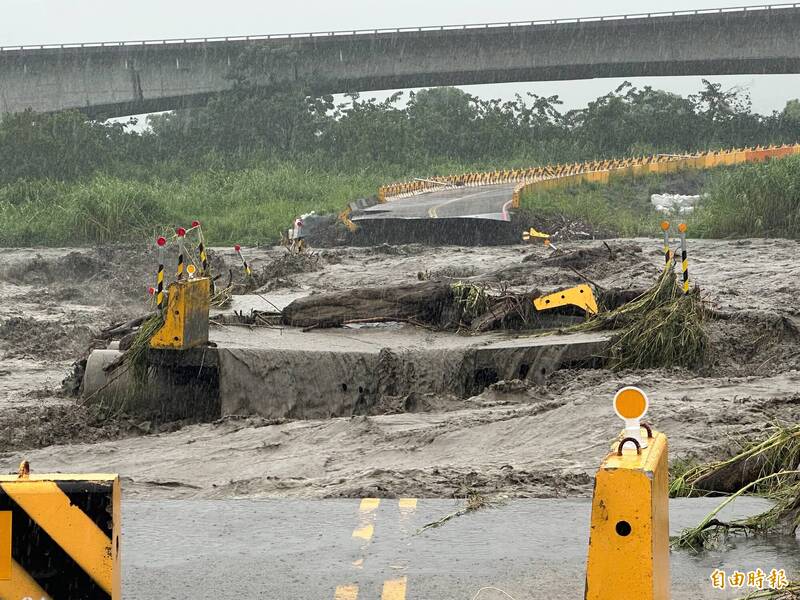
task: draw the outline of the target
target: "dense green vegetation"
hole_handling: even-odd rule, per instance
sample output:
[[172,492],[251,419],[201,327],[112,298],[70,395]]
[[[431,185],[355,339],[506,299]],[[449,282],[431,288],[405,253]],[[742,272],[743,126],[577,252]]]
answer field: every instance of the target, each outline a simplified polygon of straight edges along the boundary
[[694,171],[687,170],[678,173],[659,175],[655,174],[637,177],[625,176],[612,177],[608,184],[584,183],[566,187],[540,191],[532,190],[522,195],[521,208],[529,213],[534,223],[538,219],[545,223],[560,215],[569,220],[591,224],[598,233],[610,233],[625,237],[644,236],[650,237],[657,234],[662,216],[655,211],[649,199],[652,193],[666,193],[698,194],[703,192],[706,182],[717,175],[718,171]]
[[[294,215],[311,210],[341,210],[347,201],[376,192],[377,185],[411,177],[659,152],[675,152],[800,140],[800,102],[791,100],[783,111],[767,115],[753,114],[747,93],[706,81],[699,92],[686,98],[647,87],[640,89],[626,84],[577,110],[562,111],[560,98],[530,95],[506,102],[478,98],[451,87],[394,95],[382,103],[353,94],[338,105],[331,96],[315,96],[306,82],[281,82],[281,92],[272,90],[274,66],[293,59],[290,51],[261,49],[246,51],[231,68],[232,91],[214,97],[203,107],[150,117],[150,129],[139,133],[121,124],[90,122],[77,112],[5,115],[0,123],[0,245],[87,243],[139,238],[159,226],[201,219],[215,243],[272,241]],[[622,234],[638,231],[638,221],[649,216],[626,210],[632,200],[623,187],[612,186],[606,192],[591,188],[580,202],[572,191],[554,194],[547,203],[566,202],[566,209],[610,215]],[[763,216],[747,213],[751,227],[773,234],[796,230],[781,228],[781,211],[792,204],[753,204],[751,188],[744,203],[773,211]],[[708,221],[705,231],[715,236],[734,231],[734,218],[722,210],[744,210],[743,205],[713,203],[717,229]],[[774,172],[748,183],[765,186]],[[763,187],[762,199],[772,193]]]
[[698,215],[696,225],[698,232],[707,237],[773,237],[800,238],[800,157],[796,156],[761,164],[744,165],[736,169],[726,171],[713,179],[707,189],[709,196]]
[[155,238],[158,227],[173,224],[186,224],[195,219],[202,221],[208,239],[216,243],[252,243],[276,240],[281,230],[303,211],[338,212],[351,200],[376,189],[380,179],[374,175],[362,174],[345,175],[305,170],[292,163],[276,163],[259,167],[233,171],[201,171],[180,179],[154,178],[139,180],[100,173],[79,182],[63,182],[50,180],[20,181],[0,187],[0,246],[53,245],[74,245]]
[[800,238],[800,155],[787,158],[706,171],[686,171],[665,175],[612,177],[608,185],[584,183],[559,189],[526,192],[522,197],[521,208],[544,222],[555,216],[591,224],[600,233],[609,232],[624,236],[655,236],[663,216],[654,210],[650,202],[650,194],[658,193],[705,194],[697,212],[680,218],[688,223],[694,236],[715,238],[736,237],[773,237]]

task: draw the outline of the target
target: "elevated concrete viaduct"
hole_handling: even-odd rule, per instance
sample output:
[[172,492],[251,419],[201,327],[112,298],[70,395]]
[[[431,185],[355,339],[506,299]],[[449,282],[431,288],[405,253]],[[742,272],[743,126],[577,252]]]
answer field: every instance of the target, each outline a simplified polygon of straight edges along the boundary
[[289,58],[269,65],[270,84],[278,87],[294,80],[308,80],[321,93],[394,89],[427,86],[618,77],[785,73],[800,73],[800,3],[765,7],[517,23],[191,40],[178,40],[0,48],[0,113],[25,110],[48,111],[75,108],[98,118],[188,107],[203,101],[211,94],[231,88],[230,69],[249,46],[287,49]]

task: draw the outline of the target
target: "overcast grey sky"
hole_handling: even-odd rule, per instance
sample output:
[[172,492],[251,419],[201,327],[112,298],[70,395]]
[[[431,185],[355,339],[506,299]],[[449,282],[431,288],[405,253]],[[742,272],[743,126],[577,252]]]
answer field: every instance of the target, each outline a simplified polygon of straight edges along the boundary
[[[590,0],[567,0],[540,2],[517,0],[403,0],[396,2],[373,0],[307,0],[291,2],[231,0],[2,0],[0,18],[0,45],[152,39],[338,30],[342,29],[514,21],[739,6],[747,0],[708,0],[700,3],[695,0],[607,0],[601,4]],[[463,87],[469,92],[480,96],[510,98],[516,93],[535,92],[541,95],[560,94],[568,109],[580,106],[617,86],[622,79],[607,79],[567,82],[519,83]],[[750,89],[756,111],[767,112],[782,108],[788,99],[800,96],[800,75],[773,75],[769,76],[717,76],[712,78],[728,87],[741,86]],[[686,95],[699,89],[700,77],[681,78],[634,78],[635,85],[650,85]]]

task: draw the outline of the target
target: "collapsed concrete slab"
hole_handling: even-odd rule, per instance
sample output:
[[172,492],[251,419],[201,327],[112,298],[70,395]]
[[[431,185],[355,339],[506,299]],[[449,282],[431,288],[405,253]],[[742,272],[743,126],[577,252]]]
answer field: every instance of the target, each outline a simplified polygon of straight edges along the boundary
[[306,331],[293,327],[212,326],[209,347],[186,351],[150,350],[148,380],[136,383],[121,367],[107,369],[119,356],[118,350],[97,350],[90,358],[84,383],[84,398],[125,407],[124,411],[150,418],[193,419],[206,420],[235,415],[256,415],[271,419],[317,419],[361,414],[386,396],[401,396],[414,393],[448,394],[463,399],[477,394],[496,381],[518,379],[541,383],[549,373],[565,366],[590,364],[601,356],[610,335],[604,333],[553,335],[491,333],[470,336],[451,332],[439,332],[399,323]]

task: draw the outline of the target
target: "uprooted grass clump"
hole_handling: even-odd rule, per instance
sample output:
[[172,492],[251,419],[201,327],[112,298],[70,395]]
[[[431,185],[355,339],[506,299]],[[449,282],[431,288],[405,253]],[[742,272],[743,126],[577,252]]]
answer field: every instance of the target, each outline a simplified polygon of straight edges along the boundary
[[[698,552],[702,549],[712,547],[728,534],[737,532],[748,533],[779,533],[793,536],[800,523],[800,485],[797,481],[800,470],[795,469],[771,474],[752,481],[733,494],[727,497],[695,527],[685,529],[673,541],[674,547]],[[716,518],[721,511],[738,497],[758,488],[771,481],[779,491],[774,491],[770,497],[777,499],[776,504],[769,510],[759,515],[729,522],[723,522]]]
[[450,285],[453,297],[453,302],[459,314],[459,320],[469,322],[485,313],[489,307],[489,301],[485,286],[477,284],[458,281]]
[[[691,467],[674,479],[670,487],[671,495],[697,495],[721,491],[726,492],[735,484],[738,488],[695,527],[684,530],[674,542],[676,547],[697,551],[712,546],[731,533],[769,533],[794,536],[800,525],[800,424],[787,427],[775,426],[767,439],[761,442],[748,444],[740,453],[729,460]],[[757,493],[774,501],[774,505],[768,510],[758,515],[729,522],[720,521],[717,516],[724,507],[745,493]]]
[[134,377],[137,380],[145,379],[147,375],[147,352],[152,338],[164,324],[164,317],[162,311],[157,311],[142,323],[125,355],[125,361],[129,366]]
[[[763,513],[740,521],[743,526],[755,532],[768,533],[777,533],[783,535],[794,535],[800,525],[800,480],[793,484],[787,484],[782,487],[778,486],[771,496],[776,502],[772,508]],[[796,477],[800,471],[784,471]]]
[[572,327],[571,331],[617,330],[609,345],[607,352],[607,365],[614,369],[632,368],[637,369],[677,366],[696,368],[704,363],[708,348],[708,337],[703,327],[705,313],[702,300],[696,291],[686,294],[678,287],[674,270],[670,264],[663,272],[656,284],[636,299],[613,310],[602,312],[585,323]]
[[164,322],[163,312],[158,310],[141,323],[129,347],[118,361],[106,368],[115,370],[110,378],[112,382],[126,373],[130,374],[130,388],[127,395],[121,396],[116,396],[110,401],[102,394],[98,403],[93,406],[95,414],[104,419],[114,417],[126,411],[129,398],[135,396],[148,385],[149,367],[147,359],[147,354],[151,339],[162,326]]
[[[800,425],[784,426],[778,424],[770,429],[771,433],[762,441],[752,442],[744,444],[739,453],[728,459],[700,465],[688,465],[681,473],[674,477],[670,485],[670,497],[704,496],[713,493],[732,493],[751,481],[782,471],[795,469],[800,463]],[[777,486],[774,480],[767,480],[766,485],[756,491],[769,494]]]
[[479,493],[471,490],[467,495],[464,506],[456,511],[449,513],[443,517],[435,521],[427,523],[418,530],[417,535],[427,530],[440,527],[453,519],[475,512],[493,505],[484,496]]

